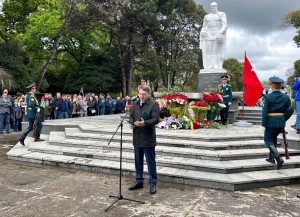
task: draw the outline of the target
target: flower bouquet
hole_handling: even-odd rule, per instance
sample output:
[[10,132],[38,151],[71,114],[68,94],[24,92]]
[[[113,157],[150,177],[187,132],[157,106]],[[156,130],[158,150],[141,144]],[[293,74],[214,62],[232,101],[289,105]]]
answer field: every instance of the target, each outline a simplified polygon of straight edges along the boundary
[[167,106],[166,99],[158,98],[160,99],[156,99],[157,103],[159,104],[160,112],[160,118],[162,119],[166,117],[167,113]]
[[171,116],[176,117],[181,117],[184,115],[185,107],[188,101],[188,97],[186,95],[182,94],[168,94],[170,95],[166,95],[162,96],[162,99],[165,99],[167,103],[167,108],[169,111],[171,115]]
[[131,114],[132,110],[132,105],[133,107],[132,103],[132,101],[130,104],[125,107],[125,113]]
[[196,119],[204,120],[206,116],[207,112],[210,108],[209,104],[206,102],[202,101],[194,102],[192,101],[189,105],[189,107],[193,109],[195,116]]
[[220,94],[215,93],[211,93],[205,92],[203,95],[203,100],[209,104],[210,105],[210,109],[207,113],[207,120],[213,120],[217,117],[218,113],[223,107],[221,105],[223,101],[223,99]]
[[179,121],[179,120],[172,117],[169,117],[166,121],[164,127],[164,129],[171,130],[176,130],[180,128],[182,128],[182,124]]

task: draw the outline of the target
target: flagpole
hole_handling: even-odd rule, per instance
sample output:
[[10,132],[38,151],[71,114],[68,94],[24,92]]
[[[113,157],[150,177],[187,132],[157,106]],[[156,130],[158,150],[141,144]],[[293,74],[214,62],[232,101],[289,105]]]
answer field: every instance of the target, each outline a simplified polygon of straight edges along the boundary
[[233,124],[234,126],[243,127],[252,127],[252,123],[248,123],[247,121],[244,121],[244,113],[245,97],[245,72],[246,56],[246,52],[245,50],[244,64],[243,79],[243,98],[242,113],[242,120],[239,121]]
[[[242,114],[242,121],[244,121],[244,110],[245,96],[245,90],[244,77],[244,73],[245,69],[243,72],[243,99]],[[246,54],[246,50],[245,53],[244,60],[245,60]],[[244,69],[245,67],[245,61],[244,62]]]

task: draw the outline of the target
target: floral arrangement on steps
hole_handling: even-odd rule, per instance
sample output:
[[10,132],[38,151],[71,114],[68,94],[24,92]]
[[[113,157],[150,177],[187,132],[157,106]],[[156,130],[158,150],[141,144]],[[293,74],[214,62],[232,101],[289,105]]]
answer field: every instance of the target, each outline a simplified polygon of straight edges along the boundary
[[203,95],[203,99],[210,107],[210,108],[207,112],[206,117],[208,121],[210,120],[214,120],[218,115],[219,111],[226,107],[224,103],[223,104],[223,99],[221,95],[216,93],[210,92],[212,93],[206,92]]
[[189,109],[190,107],[193,111],[195,116],[195,120],[196,119],[204,120],[208,111],[209,109],[210,111],[210,107],[208,103],[203,101],[201,101],[195,102],[193,101],[189,103]]
[[184,115],[187,103],[188,103],[188,98],[186,95],[182,94],[170,94],[166,95],[163,95],[161,98],[165,100],[167,104],[167,108],[170,113],[171,116],[176,118],[181,117]]
[[194,119],[196,118],[189,118],[186,116],[184,116],[177,119],[173,117],[169,117],[164,119],[158,124],[157,125],[158,128],[160,128],[168,130],[176,130],[181,129],[192,130],[204,128],[208,129],[211,128],[220,129],[224,130],[228,128],[224,124],[224,126],[216,122],[210,121],[201,121],[201,119],[200,118]]

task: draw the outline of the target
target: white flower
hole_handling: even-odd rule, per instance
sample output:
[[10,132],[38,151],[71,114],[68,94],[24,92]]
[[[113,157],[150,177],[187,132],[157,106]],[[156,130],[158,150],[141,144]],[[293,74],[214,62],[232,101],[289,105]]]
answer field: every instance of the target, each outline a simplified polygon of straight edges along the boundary
[[222,103],[218,103],[219,106],[223,108],[226,108],[226,105]]

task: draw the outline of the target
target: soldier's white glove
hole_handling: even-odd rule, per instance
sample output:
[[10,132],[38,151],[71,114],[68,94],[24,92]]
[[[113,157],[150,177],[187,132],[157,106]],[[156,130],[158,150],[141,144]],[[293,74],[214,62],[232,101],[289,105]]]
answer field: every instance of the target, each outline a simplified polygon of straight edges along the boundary
[[39,113],[40,112],[40,108],[37,108],[37,112]]
[[229,102],[228,105],[231,105],[233,103]]

